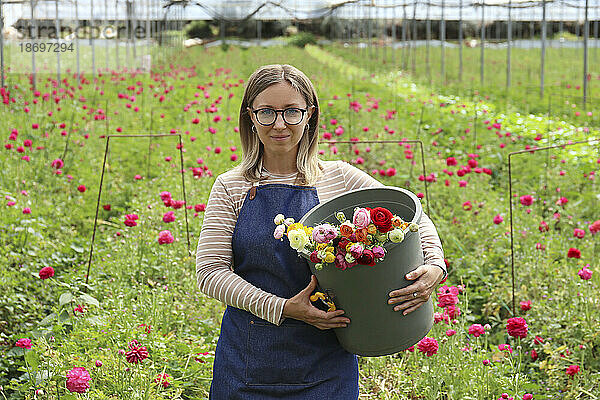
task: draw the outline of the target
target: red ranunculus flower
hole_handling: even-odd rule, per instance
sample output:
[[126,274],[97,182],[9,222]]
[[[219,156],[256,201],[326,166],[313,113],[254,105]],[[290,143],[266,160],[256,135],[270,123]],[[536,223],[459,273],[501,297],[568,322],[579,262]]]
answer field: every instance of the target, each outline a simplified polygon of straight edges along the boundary
[[567,256],[569,257],[567,258],[581,258],[581,252],[579,249],[575,248],[569,248]]
[[48,266],[44,267],[39,271],[39,277],[44,280],[54,276],[55,272],[53,268],[54,267]]
[[509,318],[507,322],[506,328],[510,336],[524,338],[527,336],[528,326],[524,318],[517,317]]
[[571,366],[567,367],[566,372],[567,375],[573,376],[579,372],[580,371],[580,367],[577,365],[569,365]]
[[148,358],[149,354],[145,346],[139,346],[138,340],[132,340],[129,344],[130,351],[125,352],[126,360],[130,363],[138,363],[147,358]]
[[363,265],[374,266],[375,264],[375,258],[371,250],[365,249],[363,252],[356,260],[359,264]]
[[375,226],[383,233],[390,231],[392,228],[392,224],[391,220],[393,216],[391,212],[387,209],[382,207],[378,207],[370,211],[371,219]]

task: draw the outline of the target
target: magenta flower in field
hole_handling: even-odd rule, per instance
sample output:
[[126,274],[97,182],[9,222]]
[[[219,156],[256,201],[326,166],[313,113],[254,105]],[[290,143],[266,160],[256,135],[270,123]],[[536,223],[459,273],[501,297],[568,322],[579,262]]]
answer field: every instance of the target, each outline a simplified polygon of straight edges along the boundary
[[545,232],[549,231],[549,227],[547,223],[545,221],[541,221],[538,227],[539,231],[541,232]]
[[585,236],[585,232],[584,230],[579,228],[575,228],[573,234],[573,236],[581,239],[582,238]]
[[509,318],[507,322],[506,327],[507,331],[510,336],[524,338],[527,336],[528,326],[524,318],[517,317]]
[[173,243],[174,239],[170,231],[166,230],[159,232],[159,234],[158,243],[162,245],[163,244],[168,244]]
[[163,216],[163,222],[167,223],[175,221],[175,219],[174,212],[172,211],[168,211],[170,212],[166,212]]
[[569,365],[566,370],[566,374],[570,376],[574,376],[576,374],[580,372],[580,367],[577,365]]
[[533,399],[533,395],[529,393],[527,393],[523,395],[522,400],[531,400]]
[[43,280],[50,278],[50,277],[54,276],[55,272],[53,268],[54,267],[48,266],[44,267],[39,271],[39,277]]
[[529,300],[525,301],[521,301],[520,303],[520,307],[522,311],[527,311],[531,309],[531,301]]
[[140,346],[137,340],[134,340],[129,343],[130,350],[125,353],[126,359],[129,363],[138,363],[142,361],[147,358],[148,358],[149,354],[145,346]]
[[24,214],[31,214],[31,209],[28,207],[27,207],[23,209],[22,212]]
[[419,351],[425,354],[429,357],[437,353],[438,347],[438,343],[436,339],[434,338],[426,337],[424,338],[418,342],[417,347]]
[[77,189],[78,191],[82,193],[86,191],[86,189],[85,185],[79,185]]
[[480,324],[472,324],[468,329],[468,333],[474,336],[474,337],[478,337],[485,334],[485,330],[483,326]]
[[598,220],[594,222],[589,226],[589,230],[592,235],[596,234],[596,233],[600,232],[600,220]]
[[561,206],[568,203],[568,199],[565,197],[560,197],[556,202],[557,205],[561,205]]
[[520,197],[520,201],[522,205],[526,206],[530,206],[532,204],[534,200],[533,196],[529,195],[524,195]]
[[581,258],[581,252],[579,249],[575,248],[569,248],[567,255],[568,258]]
[[460,188],[461,187],[466,187],[467,185],[467,181],[463,180],[461,180],[458,183]]
[[137,174],[134,176],[135,181],[136,180],[140,180],[143,179],[141,175]]
[[438,289],[437,298],[438,296],[438,302],[437,306],[443,308],[448,306],[457,304],[459,302],[458,297],[458,288],[454,287],[455,286],[449,287],[445,285]]
[[85,393],[88,388],[90,387],[89,382],[91,378],[88,371],[82,367],[75,367],[70,371],[68,371],[66,375],[67,379],[66,384],[67,389],[71,392],[81,393]]
[[593,272],[589,269],[590,264],[588,264],[585,266],[580,270],[578,272],[579,277],[583,280],[590,280]]
[[446,336],[450,337],[456,334],[456,331],[453,329],[448,329],[446,332]]
[[167,388],[170,384],[171,383],[166,380],[171,376],[165,373],[163,374],[157,374],[157,376],[154,380],[155,384],[156,383],[162,384],[163,388]]
[[56,169],[59,169],[63,167],[64,165],[64,164],[63,160],[59,158],[52,161],[51,166]]
[[32,345],[31,340],[27,338],[21,338],[23,339],[19,339],[15,344],[16,347],[19,347],[25,349],[31,349]]
[[448,166],[453,166],[457,165],[457,161],[455,157],[448,157],[446,160],[447,167]]
[[512,349],[510,345],[508,344],[500,344],[499,343],[498,348],[501,351],[505,351],[505,350],[512,354]]
[[494,224],[498,225],[499,224],[503,222],[503,217],[499,214],[495,216],[493,220]]

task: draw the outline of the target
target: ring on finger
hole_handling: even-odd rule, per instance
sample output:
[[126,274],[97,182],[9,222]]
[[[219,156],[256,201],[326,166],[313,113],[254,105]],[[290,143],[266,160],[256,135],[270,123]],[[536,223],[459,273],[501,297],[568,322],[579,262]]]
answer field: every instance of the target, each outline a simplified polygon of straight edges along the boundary
[[413,292],[412,294],[413,298],[416,298],[418,296],[418,292]]

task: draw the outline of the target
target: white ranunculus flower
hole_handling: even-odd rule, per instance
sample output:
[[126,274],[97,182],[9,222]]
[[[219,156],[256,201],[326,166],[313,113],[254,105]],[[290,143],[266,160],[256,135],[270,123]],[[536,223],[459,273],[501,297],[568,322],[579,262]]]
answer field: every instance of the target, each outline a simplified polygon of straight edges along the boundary
[[283,223],[285,219],[284,215],[282,214],[277,214],[274,219],[274,223],[277,225],[279,225]]
[[395,243],[399,243],[403,241],[404,239],[404,234],[402,230],[397,228],[388,232],[388,237],[391,242]]
[[415,232],[418,231],[419,226],[418,225],[418,224],[413,222],[409,224],[409,229],[411,232]]
[[302,251],[308,242],[309,241],[308,236],[304,230],[295,229],[290,231],[287,235],[290,242],[290,246],[294,249],[298,251]]

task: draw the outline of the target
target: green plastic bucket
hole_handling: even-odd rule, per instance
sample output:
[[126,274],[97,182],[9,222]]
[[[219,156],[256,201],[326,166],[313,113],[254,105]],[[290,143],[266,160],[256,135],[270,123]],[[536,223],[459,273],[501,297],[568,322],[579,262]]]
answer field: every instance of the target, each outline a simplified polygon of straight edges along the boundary
[[[431,298],[419,308],[405,316],[399,311],[392,310],[398,304],[388,304],[389,294],[392,290],[408,286],[414,282],[405,279],[406,274],[423,264],[424,259],[419,233],[409,231],[402,242],[398,243],[389,242],[384,246],[387,251],[384,260],[373,266],[356,265],[346,270],[337,269],[333,264],[327,264],[320,270],[315,270],[315,265],[303,254],[318,282],[318,290],[330,295],[338,309],[343,309],[351,322],[347,327],[334,329],[341,346],[349,352],[363,356],[382,356],[402,351],[410,347],[426,336],[433,326],[433,306]],[[306,226],[315,226],[322,223],[340,224],[334,215],[341,210],[348,220],[352,220],[355,207],[384,207],[407,222],[419,223],[422,213],[422,207],[419,199],[411,191],[387,185],[386,187],[359,189],[342,194],[316,206],[303,216],[299,222]]]

